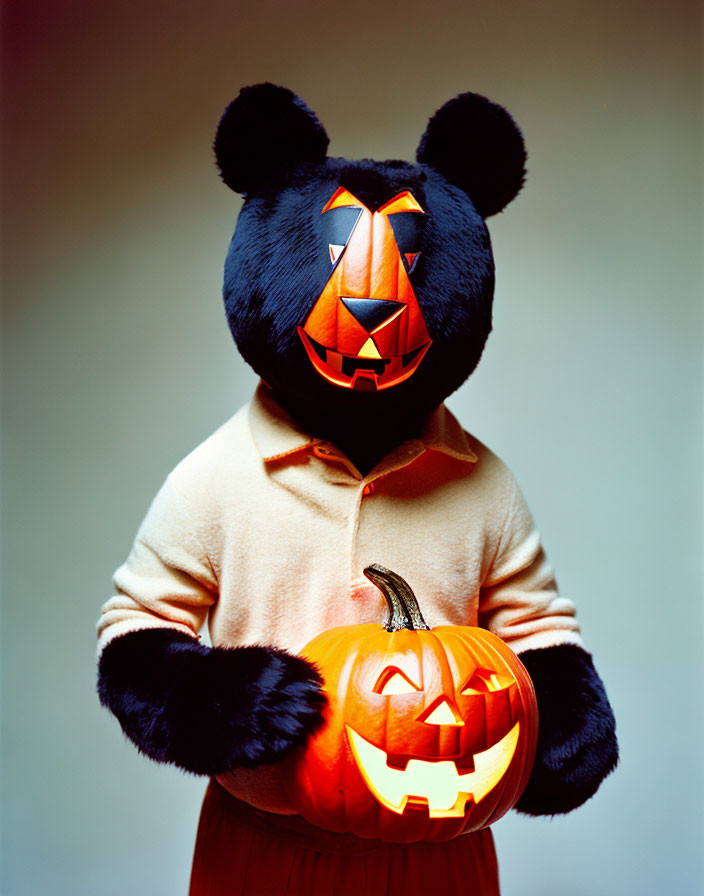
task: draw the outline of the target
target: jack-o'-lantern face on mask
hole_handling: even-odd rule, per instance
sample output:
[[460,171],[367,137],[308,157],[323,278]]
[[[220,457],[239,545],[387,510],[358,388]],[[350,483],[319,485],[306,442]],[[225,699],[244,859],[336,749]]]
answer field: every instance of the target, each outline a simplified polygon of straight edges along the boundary
[[317,372],[329,382],[342,387],[362,391],[378,391],[398,384],[411,377],[432,343],[409,278],[418,262],[425,213],[410,191],[402,191],[373,212],[347,190],[339,187],[322,210],[325,237],[332,271],[329,279],[304,324],[298,331],[309,358]]

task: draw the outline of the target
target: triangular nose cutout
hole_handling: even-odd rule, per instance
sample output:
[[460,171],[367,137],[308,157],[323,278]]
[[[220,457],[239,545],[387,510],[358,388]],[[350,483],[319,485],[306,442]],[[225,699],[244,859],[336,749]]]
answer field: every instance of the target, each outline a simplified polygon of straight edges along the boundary
[[442,698],[427,716],[418,719],[426,724],[445,725],[464,725],[462,719],[458,717],[446,698]]
[[341,297],[341,301],[358,322],[369,332],[373,331],[397,312],[401,303],[396,301],[361,298],[353,298]]

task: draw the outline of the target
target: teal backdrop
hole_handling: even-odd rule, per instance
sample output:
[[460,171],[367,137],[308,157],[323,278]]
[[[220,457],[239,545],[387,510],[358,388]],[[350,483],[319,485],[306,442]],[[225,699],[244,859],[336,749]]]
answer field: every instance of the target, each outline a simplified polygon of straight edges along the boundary
[[240,201],[216,177],[209,145],[221,110],[242,85],[270,79],[298,91],[324,121],[336,155],[411,158],[429,114],[458,91],[478,91],[509,107],[524,131],[529,153],[529,179],[519,199],[490,223],[498,271],[494,331],[477,374],[448,402],[465,425],[511,465],[529,499],[563,591],[577,602],[584,635],[607,685],[618,720],[623,761],[595,799],[568,817],[536,821],[511,814],[495,827],[505,896],[694,896],[702,891],[702,282],[701,6],[684,0],[569,0],[519,3],[508,0],[289,2],[9,0],[3,6],[4,119],[2,769],[2,893],[6,896],[171,896],[185,892],[203,782],[139,757],[95,697],[94,623],[148,504],[172,466],[248,399],[256,380],[232,346],[220,303],[221,270]]

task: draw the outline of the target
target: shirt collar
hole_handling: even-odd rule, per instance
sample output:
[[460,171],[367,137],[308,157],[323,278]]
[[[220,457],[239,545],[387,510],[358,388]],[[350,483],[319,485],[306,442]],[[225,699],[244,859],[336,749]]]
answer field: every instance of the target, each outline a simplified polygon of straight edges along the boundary
[[421,441],[425,448],[440,452],[467,463],[476,463],[478,459],[476,454],[471,447],[469,437],[457,420],[443,403],[433,413],[428,420],[421,437]]
[[[274,400],[268,386],[260,382],[249,408],[249,424],[255,444],[264,462],[279,461],[303,451],[310,450],[314,445],[322,444],[323,440],[313,437],[300,428],[293,420]],[[405,446],[418,445],[422,451],[413,452],[413,457],[425,450],[433,450],[468,463],[476,463],[477,457],[470,444],[469,437],[443,403],[430,416],[419,439],[411,440]]]

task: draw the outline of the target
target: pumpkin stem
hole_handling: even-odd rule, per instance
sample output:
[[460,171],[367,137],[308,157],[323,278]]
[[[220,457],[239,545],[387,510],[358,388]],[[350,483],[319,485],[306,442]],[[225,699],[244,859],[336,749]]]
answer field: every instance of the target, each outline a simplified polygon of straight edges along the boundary
[[389,609],[389,616],[385,626],[388,632],[393,632],[401,629],[418,630],[429,630],[429,626],[425,623],[416,598],[409,584],[399,575],[378,564],[373,564],[363,570],[365,576],[377,586],[386,599]]

